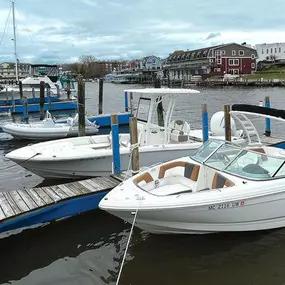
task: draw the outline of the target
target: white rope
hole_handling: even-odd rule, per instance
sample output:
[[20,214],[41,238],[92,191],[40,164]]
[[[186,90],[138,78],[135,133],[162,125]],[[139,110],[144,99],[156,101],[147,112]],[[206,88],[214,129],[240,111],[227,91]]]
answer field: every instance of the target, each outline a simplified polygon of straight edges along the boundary
[[[139,205],[138,205],[136,210],[132,225],[129,235],[122,261],[117,279],[116,284],[117,285],[119,284],[120,279],[124,264],[126,256],[130,242],[134,227],[137,216],[138,211],[139,209]],[[139,147],[139,143],[135,143],[137,144],[132,144],[130,148],[130,155],[129,162],[126,174],[124,179],[123,182],[128,178],[128,173],[130,170],[132,158],[133,150]]]
[[118,276],[116,283],[116,285],[118,285],[120,280],[121,275],[124,264],[124,263],[128,249],[130,242],[131,238],[135,223],[139,207],[139,204],[136,210],[132,225],[129,235],[124,254],[120,268]]

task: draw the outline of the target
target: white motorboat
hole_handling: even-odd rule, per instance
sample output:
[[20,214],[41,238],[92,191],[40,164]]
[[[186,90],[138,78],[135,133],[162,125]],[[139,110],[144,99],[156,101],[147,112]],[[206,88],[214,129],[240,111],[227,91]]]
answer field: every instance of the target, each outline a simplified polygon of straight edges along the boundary
[[[23,123],[8,123],[2,126],[3,131],[8,134],[12,135],[15,139],[22,140],[50,140],[68,137],[74,136],[78,136],[78,114],[76,114],[74,118],[69,117],[67,120],[67,123],[56,123],[48,111],[46,113],[46,117],[43,121],[39,122],[31,123],[27,124]],[[86,117],[85,125],[85,129],[86,135],[95,135],[98,131],[98,125],[96,125],[96,122],[90,122]]]
[[[195,154],[152,167],[123,182],[106,195],[99,204],[100,208],[132,224],[136,215],[135,225],[142,229],[153,233],[166,234],[192,234],[237,231],[251,231],[277,228],[285,226],[285,150],[270,146],[264,146],[260,143],[250,144],[244,147],[224,141],[208,140]],[[237,114],[236,110],[233,115]]]
[[[172,117],[177,96],[199,95],[199,91],[188,89],[155,89],[151,88],[149,89],[138,89],[126,90],[126,92],[140,95],[136,116],[138,121],[138,125],[140,152],[140,162],[142,166],[148,166],[159,161],[165,161],[187,155],[201,146],[202,142],[201,137],[203,132],[195,130],[191,130],[189,123],[183,120],[173,120]],[[5,156],[10,159],[36,174],[45,178],[75,178],[97,176],[106,176],[112,174],[112,164],[113,160],[112,147],[112,137],[110,133],[109,135],[101,135],[66,139],[41,143],[28,146],[12,151]],[[121,170],[125,170],[128,168],[130,152],[130,134],[120,134],[120,158]],[[232,126],[233,141],[242,142],[245,141],[235,129],[234,120]],[[220,125],[221,133],[210,134],[214,137],[224,139],[224,125]]]

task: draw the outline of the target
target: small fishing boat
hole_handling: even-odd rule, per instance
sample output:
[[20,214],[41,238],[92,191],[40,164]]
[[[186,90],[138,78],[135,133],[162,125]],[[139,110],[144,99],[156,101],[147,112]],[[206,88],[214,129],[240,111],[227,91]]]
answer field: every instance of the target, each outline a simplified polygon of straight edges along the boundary
[[[58,139],[67,137],[78,136],[78,114],[76,114],[74,118],[69,117],[66,123],[56,123],[54,119],[48,111],[46,113],[46,117],[43,121],[39,122],[31,123],[27,124],[23,123],[8,123],[2,126],[3,131],[8,134],[19,140],[41,140],[39,141]],[[95,135],[98,131],[98,125],[96,125],[96,122],[91,122],[86,118],[85,125],[85,129],[86,135]]]
[[[165,161],[187,155],[201,146],[202,142],[202,130],[191,129],[189,122],[176,118],[172,117],[177,97],[182,96],[197,96],[200,92],[196,90],[188,89],[147,88],[145,89],[135,89],[125,90],[128,94],[139,95],[138,105],[136,109],[136,115],[138,123],[138,137],[140,148],[140,159],[142,166],[148,166],[160,161]],[[107,135],[100,135],[85,137],[72,138],[35,144],[15,150],[7,154],[6,157],[38,175],[45,178],[75,178],[98,176],[107,176],[112,174],[113,153],[112,150],[112,137],[111,133]],[[120,151],[120,164],[122,172],[128,168],[131,144],[129,133],[123,133],[119,135]],[[224,139],[224,124],[222,119],[218,118],[217,122],[220,132],[210,133],[211,137]],[[232,125],[232,130],[233,140],[243,143],[242,133],[237,132],[233,120]],[[133,109],[133,104],[131,99],[131,109]]]
[[[138,227],[149,232],[161,234],[191,234],[242,231],[251,231],[277,228],[285,226],[285,150],[271,146],[264,146],[260,143],[251,143],[242,147],[227,141],[210,140],[197,150],[195,154],[160,164],[143,171],[122,183],[111,191],[101,201],[98,207],[130,223],[134,223]],[[275,119],[284,120],[285,111],[277,112],[270,110]],[[245,113],[252,114],[252,110],[263,107],[244,108]],[[231,115],[240,115],[241,111],[233,111]],[[261,116],[270,117],[265,115],[267,111],[265,107]],[[243,128],[246,132],[246,123]]]

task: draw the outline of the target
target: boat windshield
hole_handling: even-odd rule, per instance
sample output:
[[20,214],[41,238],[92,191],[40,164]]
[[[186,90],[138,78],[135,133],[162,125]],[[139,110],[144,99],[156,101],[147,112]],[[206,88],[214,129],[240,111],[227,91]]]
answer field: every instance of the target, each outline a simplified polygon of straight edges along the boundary
[[285,158],[271,156],[252,150],[242,148],[227,142],[209,141],[203,145],[191,158],[205,165],[230,174],[253,180],[266,180],[285,176]]

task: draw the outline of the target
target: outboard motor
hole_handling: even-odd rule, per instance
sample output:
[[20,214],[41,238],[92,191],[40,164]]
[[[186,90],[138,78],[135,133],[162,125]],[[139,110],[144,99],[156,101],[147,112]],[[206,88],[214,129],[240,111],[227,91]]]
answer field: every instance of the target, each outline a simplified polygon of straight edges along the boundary
[[[210,127],[211,131],[214,136],[225,136],[225,127],[224,112],[222,111],[218,111],[220,112],[216,112],[212,117],[210,123]],[[232,136],[236,136],[236,125],[234,120],[231,116],[230,121],[231,119],[231,134]]]

